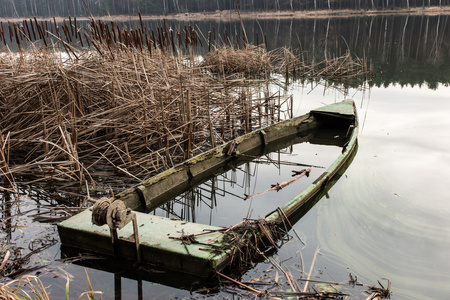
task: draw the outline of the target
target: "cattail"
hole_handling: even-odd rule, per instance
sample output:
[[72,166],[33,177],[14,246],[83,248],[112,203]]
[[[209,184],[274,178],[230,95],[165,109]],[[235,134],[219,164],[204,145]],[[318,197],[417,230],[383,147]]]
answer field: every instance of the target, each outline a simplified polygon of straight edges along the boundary
[[3,41],[6,47],[6,42],[5,40],[3,26],[3,22],[0,22],[0,41]]
[[177,30],[178,45],[178,46],[181,50],[182,44],[182,40],[181,33]]
[[75,29],[74,27],[75,35],[77,35],[78,31],[78,29],[77,20],[75,16],[74,19],[74,23]]
[[11,24],[8,20],[8,27],[9,31],[10,41],[12,44],[13,36],[13,32],[11,26]]
[[74,36],[75,34],[74,33],[72,21],[71,16],[69,16],[69,22],[71,35]]
[[83,40],[83,39],[80,32],[78,31],[76,31],[78,35],[78,38],[81,44],[81,47],[84,47]]
[[144,30],[144,29],[141,13],[140,12],[138,13],[139,15],[140,24],[141,28],[141,32],[145,31]]
[[175,52],[175,47],[174,36],[173,31],[174,30],[170,29],[170,34],[171,38],[172,48],[173,52]]
[[122,34],[118,25],[117,26],[117,36],[119,37],[119,41],[121,45],[123,43],[122,40]]
[[53,24],[50,20],[49,22],[50,26],[50,32],[54,33],[52,32],[54,32],[53,28]]
[[49,33],[48,22],[46,19],[45,24],[45,29],[47,38],[49,38]]
[[19,25],[17,25],[19,34],[19,37],[22,42],[23,38],[23,34],[24,30],[23,24],[22,27],[19,27]]
[[161,28],[157,27],[158,39],[159,44],[162,50],[163,50],[162,38],[161,35],[160,29]]
[[71,43],[72,41],[69,28],[65,21],[65,19],[63,25],[63,30],[65,34],[66,40],[67,41]]
[[17,24],[13,23],[15,36],[16,43],[18,44],[19,50],[21,53],[22,51],[19,35],[18,32]]
[[113,33],[114,44],[117,44],[116,27],[116,26],[114,22],[112,20],[111,23],[111,29]]
[[90,43],[89,39],[86,34],[85,32],[84,34],[85,38],[89,48],[91,46]]
[[154,48],[156,51],[156,47],[157,48],[155,35],[153,29],[152,31],[152,39]]
[[58,37],[58,38],[62,38],[60,37],[59,28],[56,21],[55,17],[53,17],[54,22],[55,26],[55,30]]

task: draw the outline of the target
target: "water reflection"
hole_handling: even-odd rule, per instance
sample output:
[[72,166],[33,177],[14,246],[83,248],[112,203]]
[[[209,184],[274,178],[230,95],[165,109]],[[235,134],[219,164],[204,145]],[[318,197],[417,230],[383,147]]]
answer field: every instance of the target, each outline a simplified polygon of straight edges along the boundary
[[[450,40],[450,33],[447,29],[450,16],[446,15],[430,16],[389,15],[385,16],[370,16],[346,18],[300,19],[266,20],[243,20],[249,43],[265,45],[269,51],[287,46],[305,51],[304,59],[309,62],[316,62],[342,55],[348,50],[357,57],[370,59],[376,74],[373,84],[377,86],[387,86],[398,83],[402,85],[426,85],[434,90],[439,83],[447,83],[450,78],[450,46],[446,41]],[[156,32],[156,28],[164,26],[183,33],[186,26],[197,29],[205,38],[211,35],[213,45],[222,45],[223,42],[242,47],[243,35],[240,22],[204,21],[188,22],[167,21],[165,25],[162,21],[149,21],[142,23],[145,27]],[[137,20],[132,22],[111,23],[111,26],[118,26],[123,29],[139,29],[142,24]],[[80,41],[62,37],[65,42],[77,46],[88,45],[83,34]],[[56,26],[50,22],[46,26],[44,22],[43,27],[57,37]],[[6,38],[4,42],[9,48],[18,50],[13,38]],[[198,54],[207,52],[209,44],[205,40],[202,45],[198,45]],[[85,21],[79,21],[76,26],[82,32],[89,23]],[[50,33],[47,38],[49,44],[57,42]],[[26,24],[21,22],[16,25],[26,32]],[[3,32],[9,33],[6,22],[3,26]],[[69,22],[57,25],[64,26]]]
[[[227,167],[230,171],[218,175],[208,180],[202,184],[178,196],[153,212],[154,214],[170,218],[174,218],[211,225],[233,225],[248,217],[254,218],[263,217],[296,196],[319,175],[335,160],[340,153],[340,149],[346,142],[346,130],[341,128],[335,128],[331,130],[321,130],[313,131],[305,136],[285,139],[274,145],[263,149],[270,152],[263,155],[241,155],[237,161]],[[293,170],[299,170],[315,165],[310,177],[305,177],[288,185],[279,191],[273,191],[255,196],[251,196],[247,199],[244,195],[252,195],[266,191],[276,184],[288,181],[294,175]],[[261,174],[272,174],[269,177]]]
[[[386,86],[397,83],[404,85],[424,84],[433,89],[440,83],[447,83],[450,78],[449,64],[450,58],[450,50],[447,42],[450,38],[450,32],[446,29],[450,16],[373,16],[348,18],[273,20],[248,20],[245,24],[248,36],[255,42],[257,33],[263,32],[271,38],[267,40],[267,46],[269,50],[287,46],[300,49],[307,52],[306,60],[319,62],[330,56],[336,56],[343,55],[348,48],[354,56],[370,58],[376,74],[373,84],[377,86]],[[239,25],[234,23],[221,23],[216,26],[229,31]],[[199,24],[200,29],[207,27]]]
[[0,241],[2,245],[0,249],[0,255],[4,257],[10,256],[4,261],[4,265],[0,271],[1,277],[15,278],[29,272],[42,268],[41,258],[48,257],[49,253],[45,253],[48,248],[54,245],[58,242],[55,227],[48,225],[40,224],[32,219],[31,215],[39,212],[39,206],[28,199],[25,200],[23,195],[4,189],[0,195]]
[[[449,209],[444,182],[449,180],[447,169],[450,165],[448,130],[450,126],[450,121],[445,115],[449,108],[448,87],[439,84],[437,90],[416,87],[402,87],[397,85],[386,88],[371,88],[370,102],[361,99],[359,114],[361,119],[366,116],[365,128],[360,132],[358,155],[346,173],[347,180],[340,180],[329,193],[329,199],[322,199],[316,207],[317,211],[301,220],[296,228],[300,231],[311,228],[310,243],[316,236],[325,258],[324,267],[329,269],[331,264],[346,268],[364,281],[372,282],[382,277],[390,279],[393,284],[393,299],[444,299],[448,293],[448,255],[450,228],[448,217]],[[324,100],[323,92],[315,91],[310,94],[307,103],[312,106]]]

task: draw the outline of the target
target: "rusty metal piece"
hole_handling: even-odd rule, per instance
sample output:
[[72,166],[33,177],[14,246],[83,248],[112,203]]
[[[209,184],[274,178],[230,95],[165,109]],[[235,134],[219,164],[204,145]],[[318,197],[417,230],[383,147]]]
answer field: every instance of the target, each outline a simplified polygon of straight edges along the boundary
[[106,219],[108,226],[112,229],[121,229],[130,222],[132,221],[131,210],[132,209],[127,209],[125,205],[122,201],[114,201],[109,205],[108,210],[106,217]]
[[100,198],[95,204],[92,209],[92,223],[98,226],[102,226],[107,224],[110,230],[111,240],[114,256],[118,256],[118,242],[119,238],[117,230],[121,229],[131,221],[133,221],[133,233],[136,250],[136,259],[139,264],[141,261],[139,238],[136,214],[131,209],[127,208],[122,201],[113,201],[107,198]]

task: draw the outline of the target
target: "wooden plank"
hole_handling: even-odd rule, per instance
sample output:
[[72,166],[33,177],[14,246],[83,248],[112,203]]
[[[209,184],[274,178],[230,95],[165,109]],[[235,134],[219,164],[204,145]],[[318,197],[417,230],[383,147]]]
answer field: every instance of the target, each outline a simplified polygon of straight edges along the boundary
[[[137,222],[138,226],[141,256],[142,262],[149,263],[165,269],[170,269],[207,277],[212,269],[222,269],[229,258],[225,252],[215,252],[214,248],[222,244],[224,236],[221,236],[222,227],[206,225],[165,218],[137,212]],[[91,223],[92,212],[88,209],[60,223],[58,229],[62,244],[68,245],[111,257],[114,253],[108,225],[98,226]],[[136,249],[133,236],[133,224],[131,222],[118,231],[119,242],[117,247],[119,257],[131,260],[136,260]],[[183,238],[193,234],[197,243],[183,243]],[[205,244],[215,239],[209,246]]]

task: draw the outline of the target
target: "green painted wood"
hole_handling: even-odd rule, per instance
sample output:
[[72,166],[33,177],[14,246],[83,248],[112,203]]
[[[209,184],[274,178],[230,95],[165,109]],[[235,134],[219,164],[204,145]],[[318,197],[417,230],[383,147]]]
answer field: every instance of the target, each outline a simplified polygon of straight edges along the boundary
[[345,100],[345,101],[340,102],[318,108],[311,111],[312,114],[321,115],[332,116],[340,118],[346,118],[354,120],[356,116],[353,101],[349,100]]
[[242,154],[246,154],[262,147],[263,143],[271,143],[290,136],[305,134],[320,125],[313,117],[308,114],[302,116],[287,120],[252,132],[239,137],[234,140],[219,146],[204,153],[194,157],[172,168],[162,172],[138,185],[116,195],[114,199],[123,201],[128,208],[137,211],[150,211],[155,209],[161,205],[179,194],[185,190],[198,184],[214,174],[230,162],[236,159],[236,155],[226,155],[232,143],[235,143],[237,152]]
[[[225,245],[226,234],[213,242],[213,246],[204,245],[221,234],[216,232],[198,236],[194,239],[202,244],[192,243],[187,245],[179,240],[182,236],[201,233],[205,230],[220,230],[220,227],[211,226],[168,219],[137,212],[142,261],[158,265],[160,267],[203,276],[209,276],[212,270],[221,270],[229,263],[233,249],[229,247],[222,252],[214,252],[214,247]],[[319,193],[334,176],[351,158],[357,147],[358,126],[355,107],[353,101],[345,101],[340,103],[315,110],[306,115],[279,123],[237,138],[234,142],[239,153],[249,153],[259,148],[269,148],[270,143],[289,137],[293,140],[306,135],[311,130],[329,122],[333,124],[349,126],[349,142],[343,149],[342,153],[326,171],[312,184],[300,194],[281,208],[289,219],[315,195]],[[213,174],[240,155],[226,155],[232,142],[229,142],[157,175],[118,195],[117,199],[123,200],[127,206],[133,209],[154,208],[193,185]],[[62,244],[106,255],[114,255],[109,231],[106,225],[99,227],[91,224],[91,212],[87,210],[60,223],[58,229]],[[119,256],[132,260],[136,258],[135,246],[132,237],[132,223],[119,230]],[[283,222],[279,210],[269,214],[265,219],[269,222]]]
[[[351,156],[357,147],[358,124],[357,119],[356,108],[353,101],[344,101],[337,104],[330,105],[313,111],[311,113],[319,112],[322,115],[334,117],[343,115],[347,118],[351,118],[353,121],[349,128],[349,132],[348,133],[350,137],[349,142],[344,147],[342,152],[334,162],[329,166],[327,170],[320,175],[316,180],[301,193],[293,199],[281,207],[285,216],[289,218],[294,215],[296,211],[300,209],[304,205],[318,192],[324,187],[331,178],[335,175]],[[279,211],[274,211],[266,216],[266,221],[271,222],[275,222],[282,223],[284,216],[281,215]]]
[[[214,247],[223,244],[223,236],[216,230],[224,230],[219,227],[175,220],[137,212],[137,218],[142,262],[150,263],[160,268],[176,270],[201,276],[208,276],[212,269],[222,269],[229,259],[228,255],[223,252],[214,252]],[[61,243],[108,256],[114,255],[109,229],[107,225],[99,226],[93,225],[91,221],[92,212],[88,209],[58,224],[58,231],[61,239]],[[136,260],[136,250],[133,235],[132,221],[118,232],[119,240],[118,257],[132,260]],[[198,243],[183,244],[180,239],[184,236],[193,235],[202,233],[194,238]],[[220,236],[208,246],[207,243]],[[215,232],[204,234],[206,231],[215,231]]]

